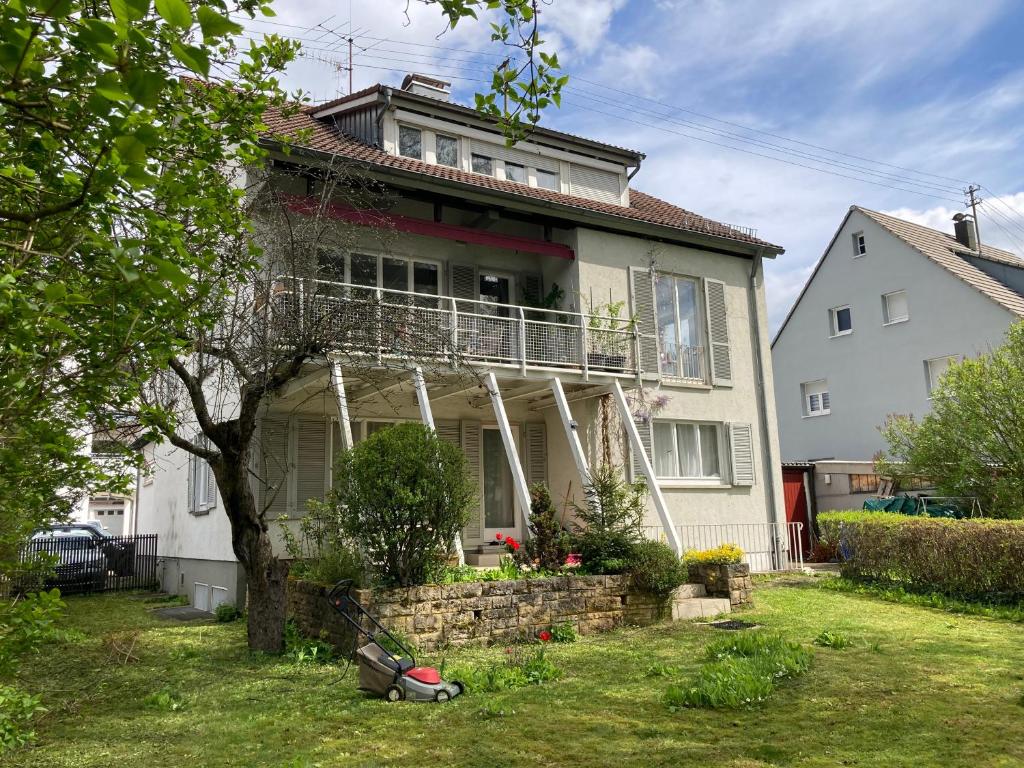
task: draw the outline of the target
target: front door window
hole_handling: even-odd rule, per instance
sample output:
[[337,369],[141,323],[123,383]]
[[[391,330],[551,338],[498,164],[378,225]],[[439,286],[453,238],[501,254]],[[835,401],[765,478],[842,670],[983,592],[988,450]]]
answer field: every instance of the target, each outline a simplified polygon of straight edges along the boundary
[[482,435],[483,441],[483,505],[485,540],[493,540],[498,532],[504,535],[515,534],[515,505],[511,471],[500,432],[496,429],[485,428]]
[[487,306],[491,305],[507,305],[511,303],[512,289],[512,281],[511,277],[501,275],[480,273],[479,299],[481,303],[480,308],[480,313],[494,316],[509,317],[509,310],[507,306]]

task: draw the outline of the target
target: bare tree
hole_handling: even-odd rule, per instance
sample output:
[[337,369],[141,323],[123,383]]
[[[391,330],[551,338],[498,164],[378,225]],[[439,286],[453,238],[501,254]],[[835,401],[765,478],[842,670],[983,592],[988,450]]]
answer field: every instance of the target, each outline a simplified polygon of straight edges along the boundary
[[[387,251],[394,234],[385,212],[393,202],[385,189],[338,161],[312,171],[262,173],[251,190],[254,256],[246,270],[228,277],[229,290],[203,298],[203,311],[219,318],[212,332],[202,322],[185,328],[183,354],[169,358],[169,369],[146,386],[142,414],[151,432],[210,464],[231,528],[233,550],[245,572],[248,585],[248,641],[250,649],[273,652],[282,649],[288,563],[274,555],[267,514],[275,491],[255,457],[259,418],[290,383],[327,365],[329,355],[357,372],[360,381],[383,390],[382,384],[417,367],[435,366],[468,377],[459,361],[445,313],[425,298],[382,297],[378,289],[343,287],[331,261],[371,237],[377,249]],[[374,227],[348,225],[334,215],[340,208],[373,212]],[[315,194],[296,196],[286,191],[300,187]],[[330,385],[325,376],[320,391]]]

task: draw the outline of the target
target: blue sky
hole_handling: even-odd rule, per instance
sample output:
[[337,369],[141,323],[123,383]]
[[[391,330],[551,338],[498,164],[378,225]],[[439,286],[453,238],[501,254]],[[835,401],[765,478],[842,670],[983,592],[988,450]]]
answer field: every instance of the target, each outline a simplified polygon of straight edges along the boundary
[[[778,325],[851,203],[882,210],[949,231],[964,181],[979,182],[1000,198],[981,219],[982,240],[1023,253],[1024,218],[1014,218],[1013,210],[1024,211],[1024,45],[1024,3],[1008,0],[975,0],[970,5],[934,0],[551,0],[542,13],[542,33],[572,78],[562,110],[550,110],[544,124],[646,152],[647,158],[633,186],[711,218],[757,229],[760,236],[784,246],[787,252],[767,268],[767,292],[773,330]],[[406,0],[351,0],[351,21],[356,33],[355,89],[377,81],[398,84],[407,71],[431,72],[452,78],[455,100],[470,102],[488,65],[504,56],[490,41],[486,25],[467,23],[444,35],[438,11],[413,1],[405,17]],[[276,24],[249,23],[250,32],[276,32],[307,39],[307,56],[291,66],[284,83],[321,101],[345,92],[348,78],[326,60],[344,60],[338,38],[348,33],[349,3],[326,0],[278,0]],[[711,144],[708,140],[778,157],[782,154],[765,143],[804,154],[785,158],[861,179],[842,178]],[[852,155],[935,175],[919,176],[887,166],[870,165]],[[864,177],[906,189],[896,190],[864,183]],[[735,126],[744,126],[804,143],[793,143]],[[845,153],[825,155],[811,144]]]

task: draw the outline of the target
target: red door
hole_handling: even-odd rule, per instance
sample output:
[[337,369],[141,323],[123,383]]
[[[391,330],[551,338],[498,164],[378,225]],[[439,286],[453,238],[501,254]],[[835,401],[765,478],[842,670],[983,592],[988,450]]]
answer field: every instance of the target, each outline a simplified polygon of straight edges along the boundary
[[810,524],[804,482],[804,471],[799,469],[783,469],[784,502],[787,522],[792,523],[798,522],[803,524],[800,535],[802,549],[805,555],[810,552]]

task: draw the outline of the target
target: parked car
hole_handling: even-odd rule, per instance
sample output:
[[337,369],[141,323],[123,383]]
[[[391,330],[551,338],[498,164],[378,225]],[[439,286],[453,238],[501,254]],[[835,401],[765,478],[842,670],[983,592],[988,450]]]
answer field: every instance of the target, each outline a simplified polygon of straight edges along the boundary
[[60,526],[34,534],[30,544],[31,550],[41,556],[48,555],[57,559],[51,573],[44,577],[44,587],[48,589],[56,587],[64,593],[80,591],[100,591],[104,589],[109,569],[107,557],[102,546],[90,531],[79,528]]
[[121,537],[114,536],[97,521],[86,521],[55,525],[51,526],[50,530],[81,530],[87,532],[101,549],[106,556],[109,568],[113,571],[115,576],[121,577],[134,575],[135,547],[134,541]]

